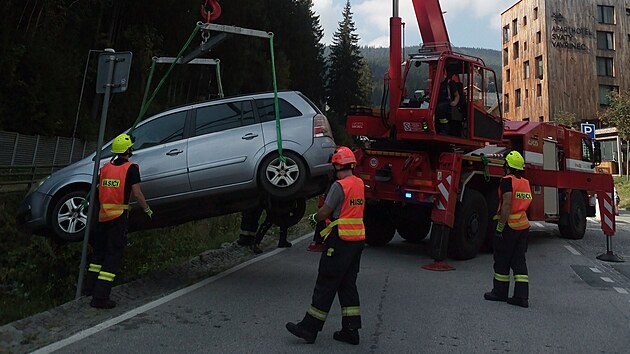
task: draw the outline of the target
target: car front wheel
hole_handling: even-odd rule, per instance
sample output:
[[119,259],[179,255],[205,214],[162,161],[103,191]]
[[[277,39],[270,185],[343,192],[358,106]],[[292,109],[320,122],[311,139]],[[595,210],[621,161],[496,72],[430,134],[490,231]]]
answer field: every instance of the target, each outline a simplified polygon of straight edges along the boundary
[[55,237],[61,240],[74,242],[83,240],[84,231],[87,224],[87,215],[88,209],[82,205],[87,195],[87,191],[72,191],[62,196],[54,206],[51,217],[51,224]]
[[262,189],[273,198],[287,198],[293,196],[302,189],[306,181],[307,175],[306,167],[304,163],[297,154],[289,151],[283,151],[285,161],[282,161],[276,153],[271,154],[265,157],[261,164],[259,175],[259,179]]

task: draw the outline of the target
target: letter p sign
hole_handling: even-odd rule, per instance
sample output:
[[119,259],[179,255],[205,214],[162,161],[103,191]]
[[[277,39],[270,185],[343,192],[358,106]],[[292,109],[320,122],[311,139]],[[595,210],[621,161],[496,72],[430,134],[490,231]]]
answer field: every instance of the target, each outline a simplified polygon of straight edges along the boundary
[[581,132],[582,132],[590,136],[591,138],[591,140],[595,140],[595,124],[587,123],[581,123]]

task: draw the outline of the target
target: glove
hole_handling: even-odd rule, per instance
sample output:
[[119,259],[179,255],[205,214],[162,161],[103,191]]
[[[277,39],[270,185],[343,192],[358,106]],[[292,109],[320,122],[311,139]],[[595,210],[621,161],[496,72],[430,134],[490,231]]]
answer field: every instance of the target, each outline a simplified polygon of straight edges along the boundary
[[504,229],[506,223],[498,222],[495,231],[495,237],[499,239],[503,239],[503,237],[502,233]]
[[308,218],[309,223],[312,228],[315,229],[317,222],[315,218],[316,213],[312,213]]
[[150,219],[152,219],[153,212],[151,208],[149,207],[147,207],[144,211],[149,218]]

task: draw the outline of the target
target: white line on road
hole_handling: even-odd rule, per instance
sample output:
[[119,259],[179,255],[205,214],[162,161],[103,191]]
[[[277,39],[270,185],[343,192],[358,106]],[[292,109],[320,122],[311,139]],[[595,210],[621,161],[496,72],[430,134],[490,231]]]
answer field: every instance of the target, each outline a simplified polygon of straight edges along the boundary
[[534,224],[538,227],[544,227],[544,225],[542,223],[538,222],[534,222]]
[[[164,297],[151,302],[125,313],[117,317],[110,319],[95,326],[82,331],[60,341],[56,342],[32,352],[32,354],[39,354],[50,353],[88,337],[110,327],[134,317],[198,289],[216,281],[233,273],[250,265],[275,255],[287,249],[285,248],[278,248],[266,254],[256,257],[227,270],[223,272],[192,285],[174,292]],[[297,238],[294,242],[298,243],[307,238],[312,237],[312,233]]]
[[625,294],[629,294],[629,293],[626,289],[617,287],[614,287],[614,288],[618,293]]
[[599,269],[595,267],[592,267],[590,268],[593,272],[598,273],[602,273],[600,269],[599,271]]
[[581,253],[571,246],[567,245],[563,246],[568,250],[574,255],[581,255]]
[[600,277],[604,282],[612,283],[615,281],[611,279],[612,278],[606,277]]

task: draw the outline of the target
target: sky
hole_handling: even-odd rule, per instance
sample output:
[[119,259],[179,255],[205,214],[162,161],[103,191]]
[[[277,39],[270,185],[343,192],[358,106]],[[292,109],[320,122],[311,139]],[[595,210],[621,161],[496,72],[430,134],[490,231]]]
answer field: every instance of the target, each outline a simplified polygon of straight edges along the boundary
[[[500,14],[519,0],[441,0],[440,3],[444,16],[451,43],[456,47],[468,47],[485,48],[499,50],[501,46],[501,31]],[[389,47],[389,19],[392,15],[393,0],[351,0],[350,2],[357,33],[360,39],[359,45],[363,46],[384,47]],[[324,30],[324,44],[331,44],[333,33],[338,29],[338,24],[342,19],[342,13],[346,0],[313,0],[314,6],[313,10],[320,16],[320,22]],[[399,0],[399,14],[405,24],[405,39],[406,45],[419,45],[421,39],[411,0]]]

